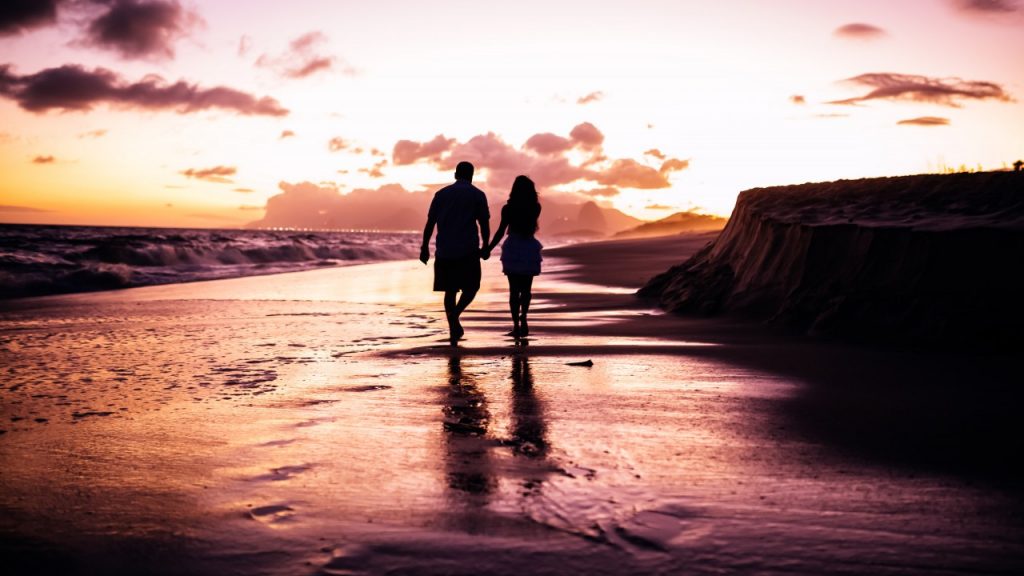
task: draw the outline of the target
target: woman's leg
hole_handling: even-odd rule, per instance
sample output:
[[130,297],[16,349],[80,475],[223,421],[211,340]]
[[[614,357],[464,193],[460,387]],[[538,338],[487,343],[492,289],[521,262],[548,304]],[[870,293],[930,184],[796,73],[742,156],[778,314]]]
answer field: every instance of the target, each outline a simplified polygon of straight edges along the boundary
[[518,289],[517,275],[510,274],[507,276],[509,287],[509,306],[513,324],[513,330],[511,334],[518,337],[520,329],[519,319],[520,297],[520,293]]
[[521,335],[526,337],[529,333],[529,329],[527,320],[527,316],[532,298],[532,286],[533,276],[526,275],[521,277],[519,284],[520,319],[519,320]]

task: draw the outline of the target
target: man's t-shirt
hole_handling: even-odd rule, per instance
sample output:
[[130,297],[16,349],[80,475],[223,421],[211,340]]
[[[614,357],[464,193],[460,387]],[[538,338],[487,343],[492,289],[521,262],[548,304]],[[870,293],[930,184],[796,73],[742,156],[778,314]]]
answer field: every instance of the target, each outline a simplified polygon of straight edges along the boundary
[[436,221],[437,231],[435,257],[448,259],[468,257],[477,253],[480,247],[480,241],[477,220],[489,221],[489,211],[485,194],[470,183],[460,180],[436,192],[430,206],[428,216]]

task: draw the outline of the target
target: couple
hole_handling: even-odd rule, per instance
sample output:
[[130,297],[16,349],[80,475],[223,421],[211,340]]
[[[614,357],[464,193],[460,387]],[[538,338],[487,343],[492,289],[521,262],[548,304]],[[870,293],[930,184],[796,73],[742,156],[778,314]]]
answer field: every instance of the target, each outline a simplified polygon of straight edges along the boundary
[[[456,166],[454,183],[436,192],[429,209],[419,260],[426,264],[430,258],[429,243],[436,225],[437,231],[433,290],[444,292],[444,305],[450,332],[450,341],[453,346],[463,337],[464,331],[459,320],[461,314],[472,301],[479,289],[481,277],[480,259],[487,260],[495,247],[507,231],[509,236],[502,245],[501,261],[508,280],[510,292],[509,301],[513,325],[512,336],[518,339],[529,335],[527,316],[530,303],[533,277],[540,273],[542,245],[534,238],[541,209],[534,183],[528,177],[520,175],[514,181],[508,201],[501,211],[500,226],[488,245],[490,214],[485,194],[472,184],[474,169],[473,164],[463,161]],[[459,290],[463,295],[456,299]]]

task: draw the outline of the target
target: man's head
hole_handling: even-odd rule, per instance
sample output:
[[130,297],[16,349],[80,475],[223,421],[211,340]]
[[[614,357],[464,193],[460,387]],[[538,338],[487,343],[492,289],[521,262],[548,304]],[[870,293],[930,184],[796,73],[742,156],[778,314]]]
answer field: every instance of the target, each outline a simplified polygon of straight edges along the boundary
[[462,161],[457,164],[455,171],[455,179],[470,182],[472,181],[474,172],[474,167],[470,162]]

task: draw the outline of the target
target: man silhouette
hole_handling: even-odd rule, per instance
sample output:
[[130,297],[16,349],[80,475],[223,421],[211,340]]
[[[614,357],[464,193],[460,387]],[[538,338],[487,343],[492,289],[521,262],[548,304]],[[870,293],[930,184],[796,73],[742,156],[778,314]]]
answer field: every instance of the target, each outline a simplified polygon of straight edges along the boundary
[[[431,203],[421,245],[420,261],[426,264],[430,258],[429,245],[435,226],[437,227],[433,290],[444,292],[444,305],[450,333],[450,341],[453,347],[465,332],[458,318],[474,298],[480,286],[481,272],[480,258],[482,253],[481,240],[486,243],[489,236],[489,210],[485,194],[472,184],[474,168],[471,163],[463,161],[456,166],[454,183],[436,192]],[[459,290],[462,296],[456,300]]]

